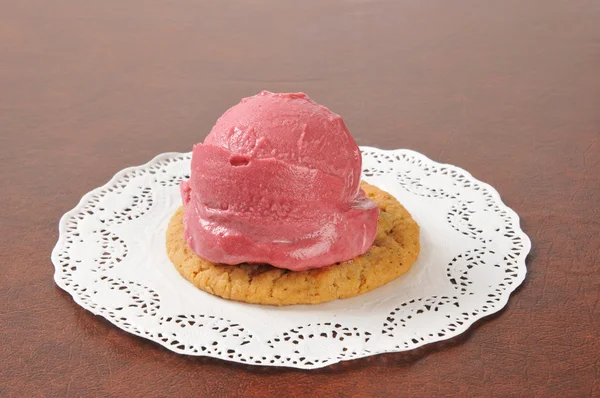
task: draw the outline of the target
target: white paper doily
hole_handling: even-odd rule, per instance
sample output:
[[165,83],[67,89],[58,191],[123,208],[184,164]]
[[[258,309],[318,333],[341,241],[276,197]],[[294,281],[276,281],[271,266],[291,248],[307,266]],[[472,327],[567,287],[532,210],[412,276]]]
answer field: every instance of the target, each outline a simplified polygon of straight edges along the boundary
[[165,231],[171,215],[181,205],[178,183],[188,178],[191,153],[164,153],[142,166],[121,170],[107,184],[85,195],[77,206],[62,217],[59,227],[60,237],[52,253],[56,284],[71,294],[78,304],[128,332],[150,339],[178,353],[209,356],[242,363],[317,369],[340,361],[388,352],[410,350],[425,344],[450,338],[463,332],[477,320],[500,310],[506,304],[510,294],[523,280],[526,273],[525,258],[530,249],[530,241],[520,228],[518,215],[503,204],[496,190],[458,167],[437,163],[411,150],[383,150],[363,146],[363,179],[391,193],[403,203],[421,227],[421,255],[408,273],[387,285],[361,296],[312,306],[269,307],[228,301],[200,291],[178,274],[165,253]]

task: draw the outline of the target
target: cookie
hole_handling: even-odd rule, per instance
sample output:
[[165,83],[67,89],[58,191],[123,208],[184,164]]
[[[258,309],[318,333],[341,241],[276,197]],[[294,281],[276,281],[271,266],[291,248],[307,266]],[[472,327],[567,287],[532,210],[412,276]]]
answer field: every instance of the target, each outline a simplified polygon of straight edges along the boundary
[[376,187],[363,182],[361,186],[369,198],[377,204],[380,210],[377,235],[374,243],[368,252],[349,261],[338,263],[322,268],[296,272],[263,264],[249,264],[229,265],[213,263],[199,257],[188,248],[184,238],[183,215],[183,208],[179,208],[171,218],[166,235],[167,254],[181,275],[197,287],[206,292],[227,299],[256,304],[276,305],[311,304],[321,303],[341,298],[348,298],[370,291],[387,283],[406,273],[416,260],[420,250],[419,227],[410,214],[393,196]]

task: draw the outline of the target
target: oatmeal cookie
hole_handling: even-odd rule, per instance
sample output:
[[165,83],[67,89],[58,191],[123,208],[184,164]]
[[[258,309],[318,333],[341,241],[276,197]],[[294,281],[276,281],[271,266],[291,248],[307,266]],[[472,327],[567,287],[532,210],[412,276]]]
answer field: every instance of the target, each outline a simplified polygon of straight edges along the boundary
[[367,292],[390,282],[408,271],[417,258],[420,250],[419,227],[410,214],[392,195],[376,187],[363,182],[361,186],[369,198],[377,204],[380,210],[377,235],[374,243],[367,253],[345,262],[338,263],[322,268],[296,272],[263,264],[249,264],[229,265],[213,263],[199,257],[188,248],[184,238],[183,215],[183,208],[179,208],[171,218],[166,235],[166,244],[169,257],[181,275],[201,290],[227,299],[257,304],[275,305],[312,304],[322,303],[340,298],[348,298]]

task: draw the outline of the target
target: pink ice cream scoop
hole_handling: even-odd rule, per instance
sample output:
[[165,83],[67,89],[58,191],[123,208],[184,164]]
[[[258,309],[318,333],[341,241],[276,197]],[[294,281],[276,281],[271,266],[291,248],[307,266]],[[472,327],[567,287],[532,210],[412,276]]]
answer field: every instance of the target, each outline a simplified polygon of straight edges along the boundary
[[204,142],[194,146],[191,167],[191,179],[181,184],[184,212],[185,237],[191,250],[201,257],[213,262],[229,264],[250,263],[265,263],[295,271],[317,268],[348,260],[366,252],[372,246],[377,232],[378,208],[359,187],[362,161],[360,151],[340,116],[313,101],[302,93],[273,93],[264,91],[257,95],[244,99],[221,116]]

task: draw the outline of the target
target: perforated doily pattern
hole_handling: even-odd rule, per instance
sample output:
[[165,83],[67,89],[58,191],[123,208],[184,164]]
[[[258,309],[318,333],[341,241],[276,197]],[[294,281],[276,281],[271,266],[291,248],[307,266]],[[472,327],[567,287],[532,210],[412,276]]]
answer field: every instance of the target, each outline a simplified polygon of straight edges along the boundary
[[394,282],[364,295],[314,306],[268,307],[232,302],[214,297],[195,288],[176,273],[166,254],[165,233],[170,216],[180,204],[178,185],[189,176],[190,153],[168,153],[160,155],[145,165],[122,170],[107,184],[85,195],[77,206],[63,216],[59,224],[60,236],[52,254],[56,283],[72,295],[77,303],[126,331],[152,340],[175,352],[191,355],[203,355],[249,364],[317,368],[341,361],[385,352],[402,351],[458,335],[480,318],[500,310],[506,303],[510,294],[523,280],[526,273],[525,258],[530,248],[530,241],[520,228],[518,216],[503,204],[497,192],[490,186],[477,180],[461,168],[437,163],[415,152],[407,150],[385,151],[363,146],[363,178],[396,196],[407,208],[421,227],[421,256],[409,272]]

